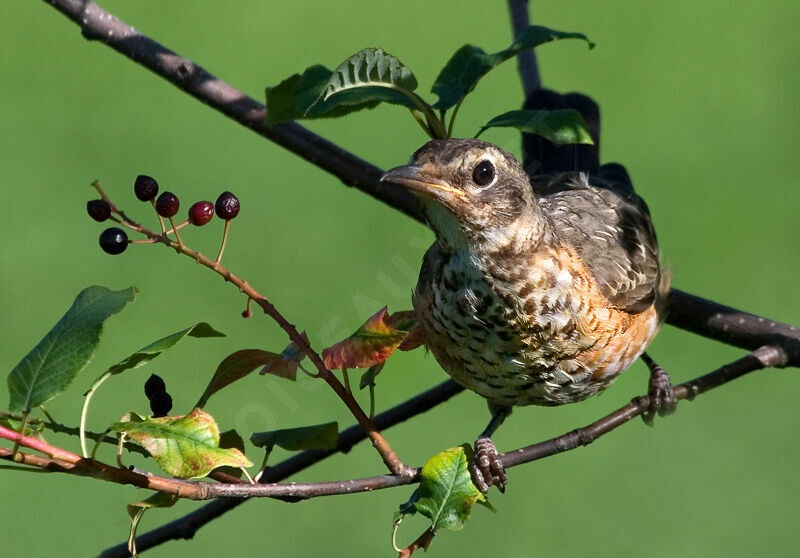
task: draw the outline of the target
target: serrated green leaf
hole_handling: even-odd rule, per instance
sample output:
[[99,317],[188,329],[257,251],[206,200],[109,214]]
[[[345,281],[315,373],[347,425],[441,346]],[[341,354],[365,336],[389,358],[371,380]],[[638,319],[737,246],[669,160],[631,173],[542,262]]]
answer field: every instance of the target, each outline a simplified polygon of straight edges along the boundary
[[385,102],[420,110],[428,105],[412,92],[417,88],[417,81],[410,69],[404,65],[395,57],[378,48],[367,48],[356,53],[347,59],[333,71],[314,104],[305,111],[304,117],[311,117],[323,115],[342,105],[361,107],[369,103]]
[[104,321],[124,308],[135,299],[136,287],[115,291],[99,286],[91,286],[80,292],[67,312],[47,334],[15,367],[8,376],[8,384],[10,400],[9,405],[11,411],[23,411],[40,405],[61,393],[90,361],[98,345]]
[[256,447],[264,447],[269,453],[276,446],[291,451],[296,451],[308,449],[336,449],[338,442],[338,422],[332,422],[323,424],[255,433],[249,438]]
[[205,476],[211,471],[221,466],[246,467],[252,464],[241,451],[232,448],[224,449],[219,447],[220,436],[218,427],[212,416],[196,407],[190,414],[180,417],[145,418],[141,421],[119,422],[110,425],[111,430],[124,433],[132,441],[145,448],[165,472],[179,478],[197,478]]
[[268,363],[280,360],[282,355],[257,349],[244,349],[233,353],[224,359],[218,366],[211,380],[195,406],[201,408],[207,403],[210,396],[234,382],[245,377],[258,368]]
[[128,550],[132,556],[137,556],[137,552],[135,544],[135,536],[138,525],[145,511],[152,508],[165,508],[173,506],[179,500],[179,496],[162,492],[156,492],[147,499],[127,505],[128,514],[131,521],[131,525],[128,543]]
[[468,93],[472,91],[480,79],[496,66],[524,51],[555,40],[572,38],[585,40],[591,49],[594,46],[583,33],[568,33],[554,30],[541,26],[529,26],[520,32],[519,36],[508,48],[495,53],[489,54],[479,47],[472,45],[466,45],[457,50],[437,76],[431,91],[440,98],[432,108],[445,110],[457,105]]
[[504,113],[493,118],[481,127],[476,137],[483,133],[486,129],[497,127],[512,127],[524,132],[538,135],[556,144],[594,144],[593,140],[583,117],[578,111],[571,109],[562,109],[558,110],[515,110]]
[[274,125],[286,121],[302,119],[339,117],[358,110],[374,108],[379,102],[378,100],[358,105],[341,105],[317,115],[306,115],[307,111],[319,98],[328,83],[333,72],[322,65],[315,65],[308,68],[302,74],[295,74],[275,86],[266,88],[266,125]]
[[409,504],[413,504],[415,510],[431,520],[431,529],[436,533],[439,529],[460,530],[468,519],[473,505],[477,502],[486,502],[486,497],[473,485],[468,466],[473,453],[468,444],[446,450],[432,457],[423,467],[421,474],[421,480],[416,501],[410,501],[405,504],[405,512],[401,509],[401,513],[408,514]]

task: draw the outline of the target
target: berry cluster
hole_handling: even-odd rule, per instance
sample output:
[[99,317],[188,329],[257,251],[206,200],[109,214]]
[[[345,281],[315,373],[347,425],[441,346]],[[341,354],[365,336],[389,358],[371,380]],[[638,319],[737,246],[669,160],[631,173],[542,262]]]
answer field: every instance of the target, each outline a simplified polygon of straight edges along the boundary
[[[178,230],[187,225],[202,226],[210,222],[215,214],[226,222],[221,248],[217,260],[221,258],[228,232],[230,221],[238,215],[240,207],[238,198],[229,191],[222,192],[213,205],[210,201],[199,201],[191,205],[188,211],[188,218],[177,226],[173,219],[180,209],[180,201],[174,193],[165,191],[158,195],[159,186],[156,180],[146,175],[139,175],[134,182],[134,193],[140,201],[150,203],[157,213],[161,227],[161,240],[167,239],[172,232],[175,236],[178,244],[183,246]],[[97,183],[94,184],[103,198],[87,201],[87,212],[92,219],[99,222],[112,220],[127,228],[144,233],[144,229],[128,219],[109,202]],[[131,241],[124,229],[117,227],[110,227],[102,232],[99,238],[99,244],[106,253],[114,255],[124,252],[130,243],[149,243],[157,241],[152,234],[150,240],[138,241]],[[170,231],[166,229],[164,219],[168,220],[171,227]]]

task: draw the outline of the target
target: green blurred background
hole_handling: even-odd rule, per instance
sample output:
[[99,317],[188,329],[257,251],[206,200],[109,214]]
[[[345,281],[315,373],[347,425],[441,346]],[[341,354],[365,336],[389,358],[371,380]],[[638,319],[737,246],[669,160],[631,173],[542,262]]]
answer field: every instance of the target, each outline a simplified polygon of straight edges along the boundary
[[[160,247],[136,246],[120,257],[106,256],[96,245],[101,226],[84,214],[95,177],[131,216],[153,223],[152,215],[131,194],[136,174],[149,173],[187,205],[230,188],[241,198],[242,212],[233,225],[225,263],[264,293],[321,348],[347,334],[378,308],[407,309],[422,253],[432,237],[426,229],[219,115],[106,47],[83,40],[77,27],[43,2],[16,1],[0,22],[0,174],[4,196],[0,283],[0,368],[9,371],[61,316],[79,290],[90,284],[141,289],[136,303],[108,322],[99,352],[66,394],[47,405],[59,421],[77,424],[82,392],[104,368],[152,340],[202,320],[229,334],[223,339],[186,341],[147,367],[108,382],[95,398],[88,424],[98,431],[128,410],[148,411],[141,385],[152,371],[164,376],[179,413],[189,411],[220,359],[241,348],[283,349],[286,336],[264,316],[241,320],[242,297],[218,277]],[[586,32],[598,45],[592,52],[576,40],[547,45],[537,51],[545,85],[561,90],[580,90],[597,99],[603,109],[603,159],[624,162],[651,208],[666,261],[674,266],[676,287],[775,319],[800,323],[797,170],[800,81],[798,75],[800,4],[794,1],[645,3],[533,1],[534,22],[565,30]],[[432,544],[432,556],[469,556],[483,554],[568,556],[789,555],[800,542],[797,526],[800,378],[795,370],[757,372],[689,403],[651,429],[636,420],[588,448],[513,469],[508,493],[491,495],[497,515],[478,507],[462,533],[443,532]],[[441,64],[466,41],[497,51],[511,40],[505,2],[455,2],[180,2],[107,0],[101,6],[259,100],[265,87],[316,62],[331,66],[365,46],[382,46],[414,69],[425,95]],[[152,556],[285,555],[388,555],[392,513],[411,491],[409,487],[291,505],[269,500],[249,502],[200,531],[192,542],[173,542],[147,553]],[[0,471],[0,534],[4,554],[86,556],[125,539],[129,527],[124,505],[147,495],[134,489],[73,477]],[[215,396],[207,407],[224,428],[235,427],[243,433],[338,419],[343,427],[353,422],[327,387],[303,377],[295,384],[255,375]],[[402,163],[426,139],[406,113],[395,107],[382,107],[341,120],[312,122],[308,127],[383,168]],[[494,438],[504,451],[582,426],[626,402],[646,387],[647,369],[638,363],[604,395],[572,407],[519,409]],[[386,434],[404,460],[417,466],[439,450],[474,439],[489,416],[480,397],[466,394]],[[744,353],[667,326],[650,351],[680,383]],[[456,135],[471,135],[488,117],[520,106],[521,88],[512,62],[488,76],[461,109]],[[379,381],[378,406],[382,410],[446,378],[433,359],[420,352],[393,357]],[[366,444],[297,475],[296,480],[323,480],[382,474],[382,463]],[[213,254],[221,228],[218,224],[183,234],[191,245]],[[141,532],[198,507],[182,501],[174,509],[146,513]],[[515,133],[488,131],[484,138],[520,153]],[[426,525],[416,517],[401,527],[400,542],[411,541]],[[77,452],[77,440],[50,436],[50,440]]]

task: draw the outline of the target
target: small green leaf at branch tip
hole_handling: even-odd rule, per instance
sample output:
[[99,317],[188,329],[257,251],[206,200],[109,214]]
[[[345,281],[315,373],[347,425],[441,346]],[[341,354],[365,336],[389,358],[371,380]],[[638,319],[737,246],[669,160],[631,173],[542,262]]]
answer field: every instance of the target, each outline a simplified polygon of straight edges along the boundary
[[318,116],[342,105],[359,106],[377,102],[385,102],[420,110],[429,106],[412,92],[417,88],[417,81],[410,69],[404,65],[395,57],[379,48],[366,48],[349,57],[333,71],[319,96],[305,112],[304,116]]
[[322,356],[326,367],[330,370],[349,368],[366,368],[382,363],[397,349],[408,334],[408,332],[392,328],[388,323],[392,320],[387,314],[387,308],[384,307],[366,321],[359,329],[346,339],[334,345],[323,350]]
[[282,357],[278,354],[258,349],[244,349],[235,352],[226,357],[218,366],[212,378],[195,406],[199,408],[203,408],[211,396],[225,387],[245,377],[258,368],[270,363],[280,361]]
[[578,111],[571,109],[560,109],[558,110],[515,110],[504,113],[493,118],[480,128],[475,137],[479,137],[486,129],[498,127],[511,127],[526,133],[536,134],[556,144],[586,144],[590,145],[594,143],[583,116]]
[[574,38],[586,41],[590,49],[595,45],[583,34],[557,31],[541,26],[529,26],[522,30],[514,42],[508,48],[488,55],[482,48],[472,45],[465,45],[456,51],[440,72],[433,85],[432,92],[440,98],[432,107],[438,110],[447,110],[458,104],[466,95],[472,91],[482,77],[495,67],[524,51],[555,40]]
[[446,450],[432,457],[423,467],[420,474],[421,479],[419,488],[414,492],[409,500],[400,506],[394,517],[395,521],[401,520],[405,516],[418,512],[431,520],[431,528],[434,533],[441,529],[461,530],[469,517],[473,504],[479,503],[494,511],[485,496],[473,484],[469,470],[469,464],[472,459],[472,449],[466,444]]
[[219,429],[213,417],[197,407],[190,414],[183,416],[155,418],[130,416],[131,420],[118,422],[110,426],[111,430],[124,433],[131,441],[145,448],[164,471],[178,478],[198,478],[203,477],[216,468],[224,466],[239,467],[247,467],[253,465],[240,450],[233,448],[224,449],[219,447],[220,439]]
[[271,452],[273,448],[277,446],[289,451],[297,451],[309,449],[336,449],[338,442],[338,422],[330,422],[322,424],[255,433],[249,439],[255,446],[265,448],[267,452]]
[[341,105],[314,116],[306,115],[309,109],[323,93],[324,89],[328,83],[333,72],[322,65],[315,65],[308,68],[302,74],[295,74],[275,86],[266,88],[266,112],[265,125],[269,126],[292,120],[319,118],[328,118],[339,117],[363,109],[371,109],[380,104],[378,100],[357,105]]
[[162,492],[157,492],[144,500],[127,505],[127,511],[131,521],[131,525],[128,543],[128,550],[132,556],[137,556],[137,552],[135,542],[136,531],[142,516],[147,509],[156,508],[165,508],[173,506],[179,500],[179,496]]
[[91,286],[80,292],[67,312],[44,337],[15,367],[8,376],[9,406],[11,411],[23,411],[41,405],[64,391],[77,375],[91,360],[99,342],[104,322],[111,316],[123,310],[135,297],[137,291],[134,286],[116,292],[101,286]]

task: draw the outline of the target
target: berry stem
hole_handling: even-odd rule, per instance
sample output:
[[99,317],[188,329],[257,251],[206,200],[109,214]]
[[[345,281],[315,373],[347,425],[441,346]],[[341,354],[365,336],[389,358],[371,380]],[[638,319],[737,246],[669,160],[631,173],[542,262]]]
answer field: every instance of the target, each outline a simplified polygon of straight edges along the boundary
[[[164,234],[168,235],[174,232],[177,237],[177,233],[176,231],[192,223],[189,219],[188,219],[181,223],[180,223],[176,226],[173,225],[173,228],[165,232]],[[172,222],[172,220],[170,217],[170,221]]]
[[155,198],[150,200],[151,205],[154,210],[156,213],[160,226],[161,230],[161,234],[164,235],[166,234],[166,229],[163,218],[159,215],[157,210],[156,209]]
[[218,254],[214,263],[218,265],[221,260],[226,244],[227,239],[231,220],[226,220],[225,222],[222,241]]
[[178,228],[180,228],[181,227],[176,227],[174,221],[172,217],[169,217],[169,221],[172,228],[170,231],[163,233],[166,235],[165,236],[172,232],[174,233],[177,240],[179,246],[183,247],[184,245],[178,232]]

